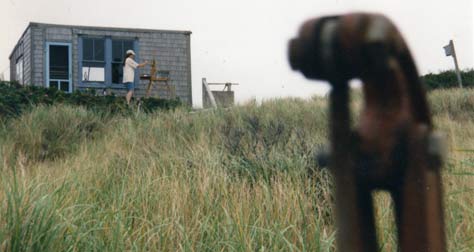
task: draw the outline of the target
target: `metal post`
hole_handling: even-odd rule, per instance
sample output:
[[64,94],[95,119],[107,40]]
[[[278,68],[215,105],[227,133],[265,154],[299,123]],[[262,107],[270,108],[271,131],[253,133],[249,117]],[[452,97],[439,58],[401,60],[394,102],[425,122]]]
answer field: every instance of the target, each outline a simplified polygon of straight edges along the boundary
[[457,58],[454,45],[453,40],[450,40],[450,45],[452,49],[452,54],[455,66],[457,77],[460,89],[461,88],[463,87],[462,82],[462,80],[459,67],[458,64]]
[[449,44],[443,47],[445,51],[445,55],[448,56],[452,56],[454,61],[456,73],[458,81],[459,87],[462,88],[462,80],[458,64],[455,50],[453,40],[450,40]]

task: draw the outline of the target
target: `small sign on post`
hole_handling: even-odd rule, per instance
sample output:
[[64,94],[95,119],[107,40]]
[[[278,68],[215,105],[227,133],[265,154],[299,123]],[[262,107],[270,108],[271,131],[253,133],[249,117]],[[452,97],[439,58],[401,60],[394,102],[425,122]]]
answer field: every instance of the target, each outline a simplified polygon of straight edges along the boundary
[[445,55],[448,56],[452,56],[454,61],[459,87],[462,88],[462,80],[458,64],[455,50],[453,40],[450,40],[449,44],[443,47],[445,51]]

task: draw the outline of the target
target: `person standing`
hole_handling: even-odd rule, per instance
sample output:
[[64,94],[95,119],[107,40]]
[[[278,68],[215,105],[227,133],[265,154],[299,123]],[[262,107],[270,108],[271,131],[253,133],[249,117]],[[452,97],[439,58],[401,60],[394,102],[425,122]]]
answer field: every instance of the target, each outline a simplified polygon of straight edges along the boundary
[[135,61],[134,59],[136,54],[133,50],[127,50],[125,58],[123,64],[123,82],[126,87],[127,91],[126,98],[127,104],[130,105],[130,102],[134,92],[135,86],[134,80],[135,78],[135,70],[138,68],[143,67],[149,63],[146,60],[145,62],[140,64]]

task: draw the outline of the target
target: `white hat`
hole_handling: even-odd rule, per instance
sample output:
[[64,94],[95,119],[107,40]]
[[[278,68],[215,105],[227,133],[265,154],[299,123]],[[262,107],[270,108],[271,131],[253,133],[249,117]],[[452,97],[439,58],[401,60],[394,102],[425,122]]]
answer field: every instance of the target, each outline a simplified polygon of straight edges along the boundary
[[136,55],[134,51],[132,50],[127,50],[126,54],[128,55],[129,54]]

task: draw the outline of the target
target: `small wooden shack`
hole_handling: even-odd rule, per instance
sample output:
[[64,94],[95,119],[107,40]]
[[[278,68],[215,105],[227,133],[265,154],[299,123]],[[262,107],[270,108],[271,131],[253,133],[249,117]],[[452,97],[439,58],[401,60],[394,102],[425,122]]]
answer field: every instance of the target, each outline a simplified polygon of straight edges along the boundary
[[[125,88],[122,84],[122,62],[126,51],[132,49],[137,53],[137,62],[157,60],[157,70],[164,70],[169,72],[169,84],[173,86],[177,97],[187,104],[192,104],[191,71],[190,31],[153,30],[145,29],[94,27],[36,23],[30,23],[24,32],[10,55],[10,79],[26,85],[33,85],[57,88],[66,92],[71,92],[75,90],[93,89],[100,93],[106,91],[121,95],[125,93]],[[149,81],[139,79],[140,74],[150,73],[150,66],[140,69],[136,77],[135,83],[137,83],[136,96],[140,97],[145,95]],[[159,96],[161,91],[155,88],[150,95]]]

